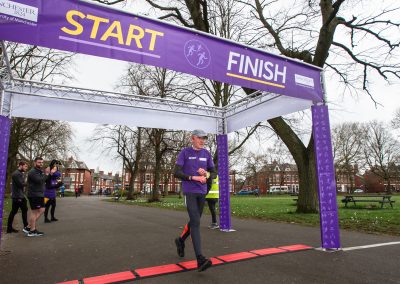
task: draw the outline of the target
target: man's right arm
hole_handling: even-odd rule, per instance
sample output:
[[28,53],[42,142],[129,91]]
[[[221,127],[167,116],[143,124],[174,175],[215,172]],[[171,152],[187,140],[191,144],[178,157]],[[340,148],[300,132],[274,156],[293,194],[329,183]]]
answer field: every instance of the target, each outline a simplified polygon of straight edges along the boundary
[[176,165],[175,164],[174,173],[174,177],[175,177],[182,180],[190,181],[191,179],[191,177],[183,172],[182,166]]

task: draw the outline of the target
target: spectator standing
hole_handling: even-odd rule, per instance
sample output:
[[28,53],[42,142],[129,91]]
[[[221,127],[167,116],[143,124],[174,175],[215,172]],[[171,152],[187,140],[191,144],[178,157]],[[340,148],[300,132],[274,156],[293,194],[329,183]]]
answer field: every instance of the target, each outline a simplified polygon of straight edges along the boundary
[[[59,161],[53,160],[50,164],[50,169],[54,170],[54,172],[49,175],[49,177],[46,182],[46,189],[44,193],[44,197],[48,200],[45,203],[44,222],[49,223],[52,221],[59,221],[57,220],[59,219],[55,218],[56,198],[56,189],[60,187],[63,184],[60,179],[61,179],[61,174],[59,170],[57,165]],[[51,219],[48,219],[48,215],[49,209],[51,206],[50,214],[51,212]]]
[[[41,236],[45,234],[37,230],[36,225],[37,221],[44,212],[45,209],[44,198],[45,185],[46,181],[50,176],[42,171],[43,163],[43,159],[37,156],[34,161],[34,167],[28,173],[27,187],[28,189],[28,197],[31,209],[29,218],[29,222],[28,227],[24,228],[24,232],[28,234],[29,237]],[[55,169],[49,169],[49,168],[45,170],[51,174],[55,173]]]
[[24,193],[24,189],[26,185],[24,173],[27,171],[28,166],[26,162],[20,161],[18,167],[18,168],[12,175],[12,207],[11,211],[9,215],[7,226],[7,233],[16,233],[19,231],[13,228],[13,220],[19,209],[21,209],[23,225],[25,229],[28,226],[27,215],[28,210],[27,203]]
[[186,224],[180,236],[174,240],[177,248],[177,252],[180,257],[184,256],[185,241],[190,233],[196,257],[198,270],[199,272],[203,271],[212,266],[212,262],[203,256],[201,247],[200,228],[200,220],[205,203],[205,196],[207,193],[207,179],[215,177],[215,167],[210,152],[203,148],[207,139],[207,134],[201,130],[193,130],[191,138],[192,146],[182,150],[178,156],[175,167],[174,176],[182,180],[182,189],[185,197],[186,205],[189,217],[189,223]]
[[215,179],[209,180],[211,181],[211,185],[209,186],[210,181],[209,183],[208,181],[209,192],[206,196],[206,200],[211,214],[212,220],[212,224],[208,227],[211,229],[218,229],[219,227],[216,217],[216,203],[218,202],[219,196],[219,179],[218,174]]
[[65,197],[65,187],[63,183],[60,187],[60,197]]

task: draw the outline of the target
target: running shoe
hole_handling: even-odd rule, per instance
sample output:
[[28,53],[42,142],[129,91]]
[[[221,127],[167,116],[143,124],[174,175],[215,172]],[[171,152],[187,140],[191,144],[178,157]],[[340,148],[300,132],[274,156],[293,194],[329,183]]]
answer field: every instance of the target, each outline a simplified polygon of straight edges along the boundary
[[216,223],[212,223],[209,227],[209,229],[219,229],[219,225]]
[[184,250],[185,246],[184,242],[181,241],[180,238],[176,238],[175,241],[175,243],[177,248],[177,252],[178,256],[183,257],[184,257]]
[[35,229],[35,230],[29,232],[27,236],[30,237],[43,236],[44,234],[44,233],[39,231]]
[[204,271],[212,266],[212,261],[209,259],[207,259],[202,256],[200,256],[197,261],[198,265],[198,272],[200,272]]

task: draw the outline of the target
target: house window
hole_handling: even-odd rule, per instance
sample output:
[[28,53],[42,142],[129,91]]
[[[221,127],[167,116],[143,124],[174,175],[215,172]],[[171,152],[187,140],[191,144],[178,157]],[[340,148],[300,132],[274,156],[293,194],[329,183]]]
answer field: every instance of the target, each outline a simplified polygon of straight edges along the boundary
[[84,173],[80,173],[80,182],[83,182],[84,180]]
[[151,178],[151,175],[150,174],[146,174],[145,176],[145,180],[146,182],[150,182]]
[[75,174],[73,173],[71,174],[70,175],[72,183],[73,182],[75,182]]

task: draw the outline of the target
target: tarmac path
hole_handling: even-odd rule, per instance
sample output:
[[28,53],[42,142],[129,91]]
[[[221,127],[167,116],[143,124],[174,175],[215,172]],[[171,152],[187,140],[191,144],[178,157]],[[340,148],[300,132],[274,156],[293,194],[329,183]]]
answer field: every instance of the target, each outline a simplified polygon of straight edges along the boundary
[[[76,199],[72,197],[57,200],[56,217],[60,220],[46,225],[41,218],[38,224],[38,229],[46,233],[41,237],[28,237],[21,232],[14,234],[3,234],[1,243],[0,264],[0,284],[17,283],[55,283],[143,268],[176,263],[195,259],[191,242],[186,242],[186,256],[182,259],[177,256],[174,241],[187,221],[187,213],[169,210],[136,206],[121,205],[114,202],[102,202],[102,198],[82,196]],[[201,274],[195,270],[135,280],[130,282],[144,283],[297,283],[400,283],[400,237],[367,234],[341,230],[342,247],[351,249],[335,252],[325,252],[314,249],[259,257],[213,267]],[[201,227],[203,250],[206,257],[212,257],[260,249],[302,244],[316,248],[320,247],[320,235],[319,228],[254,220],[232,219],[233,228],[238,231],[228,233],[208,229],[210,215],[203,215]],[[390,245],[361,248],[357,247],[390,242]],[[20,223],[15,226],[21,230],[21,218],[19,214],[14,220]]]

